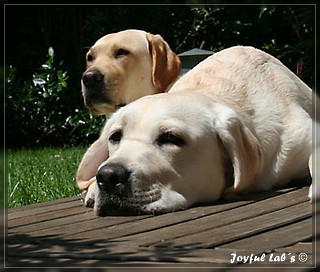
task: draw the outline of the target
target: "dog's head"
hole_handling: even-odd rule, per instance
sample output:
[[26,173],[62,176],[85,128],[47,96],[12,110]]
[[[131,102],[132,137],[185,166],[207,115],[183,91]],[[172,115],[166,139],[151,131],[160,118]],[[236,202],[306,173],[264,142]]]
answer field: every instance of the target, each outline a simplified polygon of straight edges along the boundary
[[178,76],[180,71],[180,60],[160,35],[155,35],[139,30],[132,29],[106,35],[98,40],[90,49],[86,55],[87,70],[82,74],[82,92],[85,104],[93,114],[99,115],[108,114],[115,111],[116,109],[133,101],[143,96],[165,91],[171,83],[173,83]]
[[95,209],[98,215],[102,215],[106,213],[162,213],[184,209],[195,203],[211,202],[219,199],[228,183],[232,183],[236,189],[242,189],[248,186],[257,176],[259,171],[260,152],[257,140],[246,126],[240,120],[238,115],[228,107],[209,101],[206,97],[196,96],[190,93],[177,94],[171,93],[144,97],[117,111],[107,123],[101,135],[100,142],[106,145],[102,150],[108,150],[105,155],[108,159],[99,166],[96,177],[99,192],[95,200]]

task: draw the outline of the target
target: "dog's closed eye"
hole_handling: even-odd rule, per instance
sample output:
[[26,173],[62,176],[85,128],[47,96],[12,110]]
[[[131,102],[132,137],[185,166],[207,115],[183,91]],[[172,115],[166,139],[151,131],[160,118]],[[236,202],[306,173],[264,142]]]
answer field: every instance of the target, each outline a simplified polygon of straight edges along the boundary
[[121,48],[119,49],[115,52],[115,58],[119,58],[129,55],[130,53],[129,51]]
[[168,132],[164,132],[160,134],[156,141],[156,142],[159,146],[168,145],[174,145],[180,147],[181,147],[186,144],[186,141],[179,135],[170,131]]
[[122,131],[120,130],[116,130],[118,131],[113,132],[109,138],[109,141],[113,144],[118,144],[120,142],[123,135]]

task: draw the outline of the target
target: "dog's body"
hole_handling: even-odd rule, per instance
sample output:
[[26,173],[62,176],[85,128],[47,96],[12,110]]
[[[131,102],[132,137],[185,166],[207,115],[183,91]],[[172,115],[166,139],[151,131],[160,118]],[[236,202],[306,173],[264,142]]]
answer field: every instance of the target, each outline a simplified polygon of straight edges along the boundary
[[107,115],[113,112],[120,107],[129,103],[143,96],[163,92],[175,81],[179,74],[180,70],[180,60],[160,35],[154,35],[141,30],[130,29],[106,35],[99,39],[90,49],[86,55],[87,70],[83,73],[82,80],[82,92],[85,104],[93,114],[100,115]]
[[162,213],[186,208],[196,203],[217,201],[222,195],[259,190],[265,190],[284,185],[292,179],[304,178],[309,175],[308,162],[312,147],[312,122],[310,117],[312,109],[312,91],[279,61],[266,53],[251,47],[238,46],[227,49],[215,54],[199,64],[176,82],[168,93],[144,97],[117,111],[106,124],[99,139],[91,146],[84,157],[80,166],[97,173],[97,182],[89,181],[82,186],[90,186],[84,202],[89,206],[93,205],[98,215],[102,215],[108,212]]

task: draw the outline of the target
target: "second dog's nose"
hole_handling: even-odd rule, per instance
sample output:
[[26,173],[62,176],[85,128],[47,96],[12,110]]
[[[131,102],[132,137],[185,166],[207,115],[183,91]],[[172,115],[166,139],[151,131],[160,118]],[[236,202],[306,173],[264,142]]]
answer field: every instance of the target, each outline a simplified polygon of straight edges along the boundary
[[97,183],[100,190],[106,190],[107,188],[111,188],[116,187],[116,186],[125,184],[128,180],[130,176],[131,172],[121,164],[110,164],[104,166],[100,168],[96,176]]
[[90,69],[92,70],[88,70],[83,73],[82,78],[83,84],[87,87],[92,87],[102,82],[104,78],[104,77],[99,70],[95,69]]

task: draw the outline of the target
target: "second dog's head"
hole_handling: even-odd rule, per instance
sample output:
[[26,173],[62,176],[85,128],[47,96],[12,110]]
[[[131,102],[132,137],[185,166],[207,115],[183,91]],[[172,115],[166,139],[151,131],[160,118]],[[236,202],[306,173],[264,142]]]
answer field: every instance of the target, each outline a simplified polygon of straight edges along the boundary
[[180,71],[180,60],[160,35],[154,35],[141,30],[136,30],[132,29],[110,34],[99,39],[89,50],[86,55],[87,70],[82,74],[82,92],[85,104],[93,114],[98,115],[109,114],[113,112],[118,108],[131,102],[143,96],[166,91],[169,85],[173,83],[178,76]]

